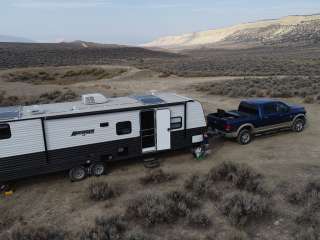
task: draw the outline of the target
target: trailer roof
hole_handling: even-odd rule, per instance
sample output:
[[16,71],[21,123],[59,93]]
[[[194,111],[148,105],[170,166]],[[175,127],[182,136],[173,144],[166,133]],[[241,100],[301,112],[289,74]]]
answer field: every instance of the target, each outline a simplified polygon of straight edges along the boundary
[[151,94],[127,96],[125,97],[108,98],[107,103],[88,105],[84,104],[82,101],[58,103],[16,107],[10,107],[0,108],[0,121],[6,121],[39,118],[52,118],[57,117],[57,118],[70,115],[80,115],[93,114],[101,112],[123,111],[132,109],[146,108],[154,106],[171,105],[191,101],[193,100],[187,97],[181,96],[174,93],[165,93],[157,92]]

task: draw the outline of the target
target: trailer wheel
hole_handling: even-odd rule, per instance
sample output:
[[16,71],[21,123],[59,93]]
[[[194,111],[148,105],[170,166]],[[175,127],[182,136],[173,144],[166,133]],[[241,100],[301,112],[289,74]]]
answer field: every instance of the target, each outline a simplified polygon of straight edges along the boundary
[[106,165],[104,163],[100,162],[96,163],[95,163],[90,166],[90,172],[92,175],[97,177],[102,175],[105,174],[106,170]]
[[244,130],[241,130],[237,138],[238,143],[242,145],[246,145],[250,143],[252,139],[252,135],[250,131],[251,130],[246,129],[242,129]]
[[69,173],[70,180],[73,182],[80,181],[86,178],[87,174],[87,172],[85,168],[81,166],[77,166],[79,167],[75,167],[70,170]]

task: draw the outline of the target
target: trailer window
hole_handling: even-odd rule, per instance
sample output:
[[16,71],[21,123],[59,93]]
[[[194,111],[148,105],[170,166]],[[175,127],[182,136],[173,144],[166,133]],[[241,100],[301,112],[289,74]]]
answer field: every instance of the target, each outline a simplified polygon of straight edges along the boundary
[[182,126],[182,117],[172,117],[171,120],[171,127],[170,125],[171,130],[178,129],[180,129]]
[[116,125],[116,129],[117,135],[121,135],[130,134],[132,131],[132,125],[130,121],[127,121],[123,122],[118,122]]
[[107,122],[103,122],[105,123],[100,123],[100,127],[102,128],[110,126],[109,125],[109,123]]
[[8,139],[11,138],[11,132],[10,125],[8,124],[0,124],[0,140]]

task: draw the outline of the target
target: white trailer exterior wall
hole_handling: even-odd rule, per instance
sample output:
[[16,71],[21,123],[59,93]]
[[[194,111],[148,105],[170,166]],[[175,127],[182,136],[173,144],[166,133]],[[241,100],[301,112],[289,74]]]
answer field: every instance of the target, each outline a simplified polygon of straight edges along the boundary
[[41,152],[45,151],[44,139],[42,129],[42,124],[40,119],[33,120],[29,120],[12,122],[5,123],[10,126],[11,132],[11,138],[7,139],[0,140],[0,162],[1,158],[10,157],[19,155],[23,155]]

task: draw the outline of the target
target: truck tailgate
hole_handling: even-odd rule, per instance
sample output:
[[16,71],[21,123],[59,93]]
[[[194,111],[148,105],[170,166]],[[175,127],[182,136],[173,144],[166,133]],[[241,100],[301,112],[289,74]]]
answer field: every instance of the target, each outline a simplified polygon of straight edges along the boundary
[[207,121],[209,128],[210,126],[212,130],[216,130],[223,131],[224,129],[225,123],[226,125],[226,120],[222,118],[216,116],[216,114],[212,113],[207,116]]

